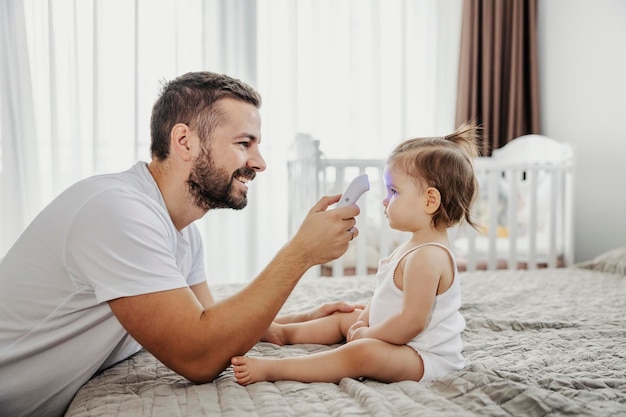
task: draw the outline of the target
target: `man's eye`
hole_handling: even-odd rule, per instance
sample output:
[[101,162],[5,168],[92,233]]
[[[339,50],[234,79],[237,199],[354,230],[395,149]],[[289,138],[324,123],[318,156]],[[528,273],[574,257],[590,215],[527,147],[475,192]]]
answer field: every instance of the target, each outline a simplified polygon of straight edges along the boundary
[[248,141],[241,141],[243,142],[239,142],[237,143],[243,147],[248,148],[250,146],[250,142]]

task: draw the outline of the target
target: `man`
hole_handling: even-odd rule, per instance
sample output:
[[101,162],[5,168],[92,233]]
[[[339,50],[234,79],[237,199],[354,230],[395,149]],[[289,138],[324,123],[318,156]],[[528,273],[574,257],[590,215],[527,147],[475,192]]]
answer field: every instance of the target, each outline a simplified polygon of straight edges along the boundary
[[[244,354],[260,339],[305,271],[314,265],[330,261],[344,253],[350,240],[358,234],[354,218],[359,212],[357,205],[327,210],[340,196],[323,197],[310,211],[295,236],[284,246],[266,268],[244,290],[225,300],[215,303],[205,279],[202,243],[194,222],[215,207],[241,209],[247,205],[247,183],[266,167],[260,152],[260,95],[241,81],[222,75],[204,72],[186,74],[166,84],[153,109],[151,124],[151,163],[140,162],[124,173],[95,176],[75,184],[48,205],[29,226],[0,263],[0,415],[62,415],[75,393],[93,374],[137,352],[142,346],[173,370],[194,382],[210,382],[228,366],[231,356]],[[342,310],[349,310],[353,307],[336,302],[301,316],[280,319],[304,320]]]

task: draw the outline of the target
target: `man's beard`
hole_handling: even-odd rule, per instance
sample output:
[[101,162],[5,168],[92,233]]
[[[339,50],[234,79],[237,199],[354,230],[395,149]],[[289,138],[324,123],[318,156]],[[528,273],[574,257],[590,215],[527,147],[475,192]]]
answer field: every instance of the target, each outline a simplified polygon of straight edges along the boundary
[[231,175],[224,169],[217,166],[210,152],[203,150],[194,163],[189,178],[187,182],[190,194],[193,199],[196,206],[204,210],[223,208],[230,208],[238,210],[243,209],[247,204],[247,192],[242,192],[235,193],[233,185],[237,178],[244,178],[250,180],[254,179],[256,172],[248,167],[239,168]]

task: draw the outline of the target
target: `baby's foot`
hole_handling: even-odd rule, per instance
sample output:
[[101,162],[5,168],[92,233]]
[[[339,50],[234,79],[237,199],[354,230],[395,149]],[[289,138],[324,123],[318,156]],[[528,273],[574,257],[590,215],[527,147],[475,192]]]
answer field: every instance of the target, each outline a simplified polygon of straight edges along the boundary
[[245,356],[236,356],[231,359],[231,364],[233,365],[234,373],[237,382],[241,385],[246,385],[261,381],[267,380],[267,364],[265,359],[253,358]]

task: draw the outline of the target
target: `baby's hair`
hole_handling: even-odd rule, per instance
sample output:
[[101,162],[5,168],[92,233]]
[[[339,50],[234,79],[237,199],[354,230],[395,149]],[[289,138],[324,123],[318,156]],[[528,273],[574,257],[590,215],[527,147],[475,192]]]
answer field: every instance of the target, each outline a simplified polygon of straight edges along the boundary
[[480,155],[478,143],[479,139],[479,127],[473,122],[461,124],[454,133],[439,137],[426,137],[409,139],[396,146],[392,151],[387,161],[388,165],[393,168],[399,168],[414,178],[417,184],[425,188],[430,187],[436,188],[441,195],[441,206],[433,216],[432,221],[435,228],[442,224],[448,227],[464,221],[473,227],[477,227],[470,217],[470,210],[477,194],[478,186],[473,165],[473,160]]

